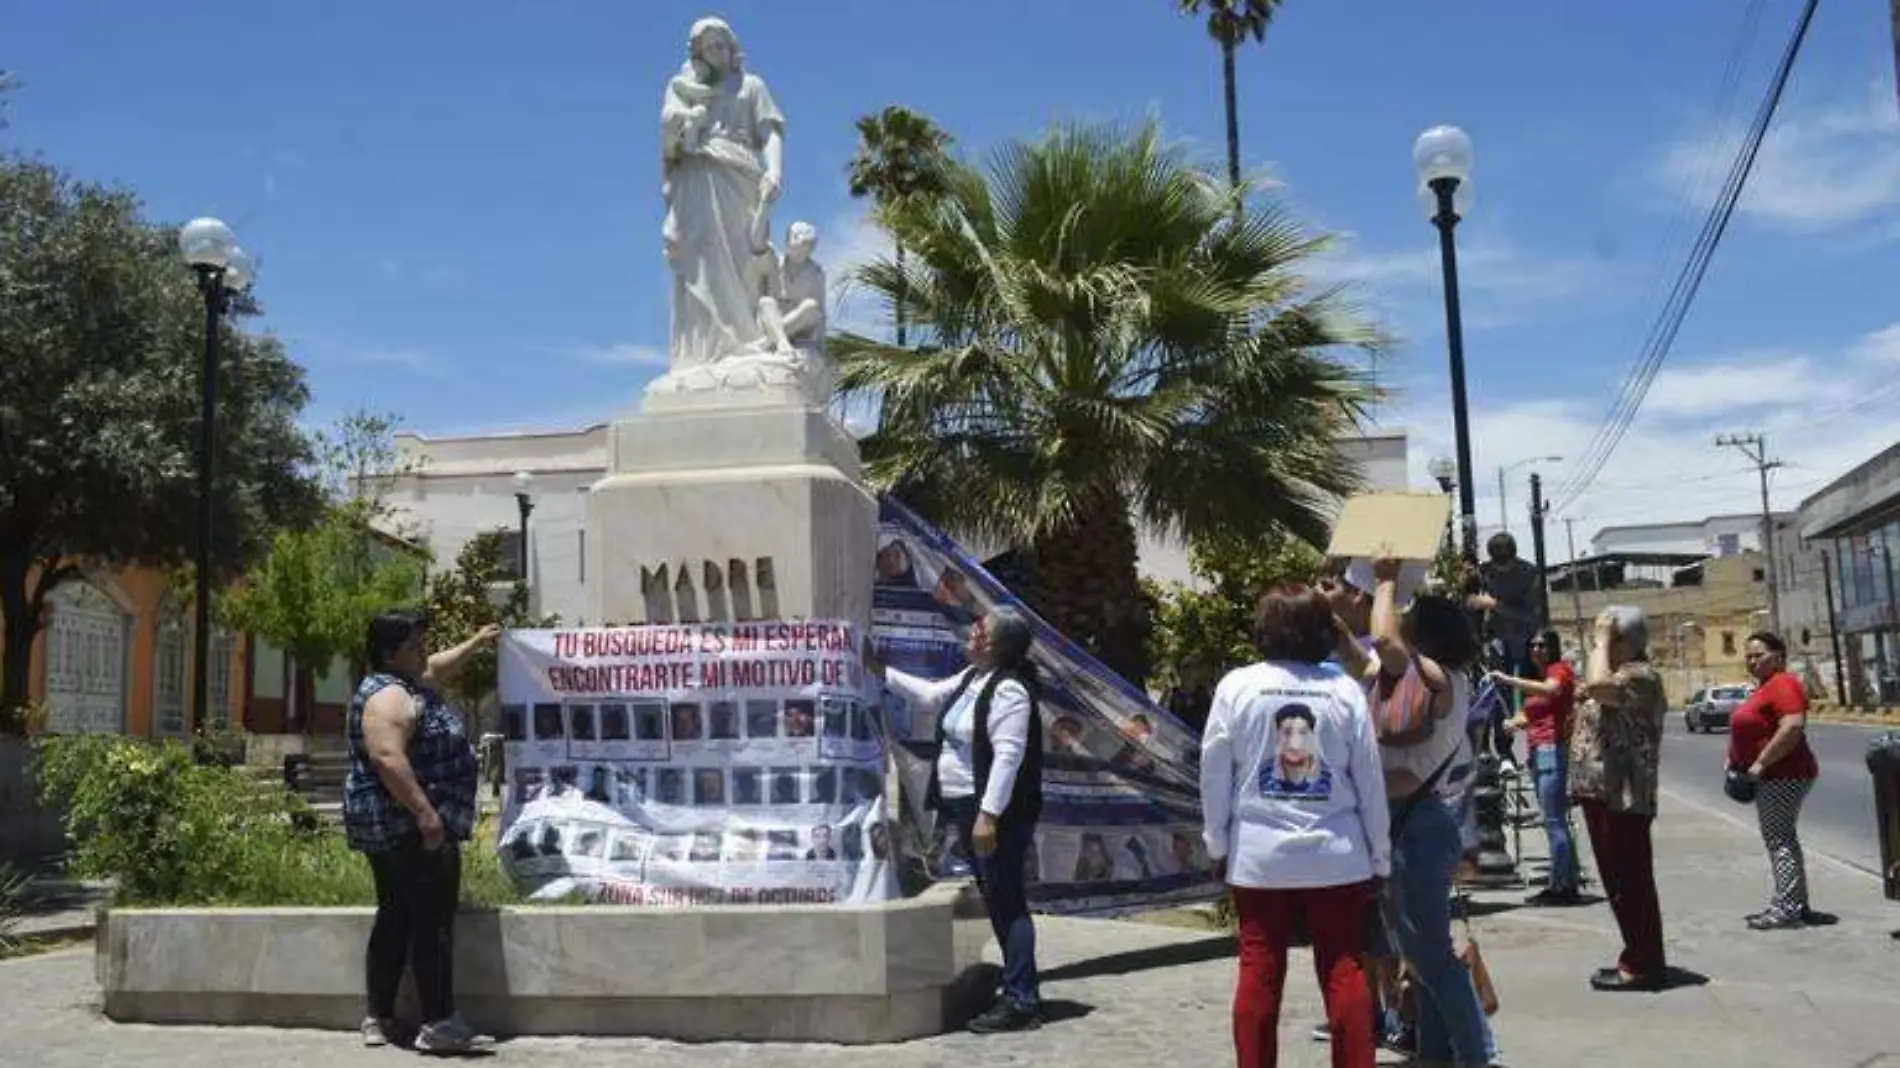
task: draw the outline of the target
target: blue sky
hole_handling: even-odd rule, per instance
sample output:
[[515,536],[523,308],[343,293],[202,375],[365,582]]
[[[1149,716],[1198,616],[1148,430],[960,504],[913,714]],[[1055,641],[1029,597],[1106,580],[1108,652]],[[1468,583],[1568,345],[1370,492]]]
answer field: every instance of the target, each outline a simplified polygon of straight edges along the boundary
[[[658,246],[657,102],[695,16],[726,15],[788,116],[788,190],[779,217],[816,221],[833,277],[877,249],[843,183],[857,116],[895,101],[931,114],[973,155],[1066,118],[1137,119],[1150,112],[1217,162],[1222,147],[1218,51],[1171,0],[964,0],[960,3],[608,0],[190,3],[141,0],[0,0],[0,64],[22,74],[4,144],[139,191],[155,219],[219,214],[259,258],[267,321],[311,372],[314,422],[367,402],[430,434],[585,425],[631,407],[665,345],[668,283]],[[1290,0],[1262,45],[1244,49],[1239,67],[1243,153],[1311,224],[1343,235],[1319,273],[1354,281],[1365,304],[1404,340],[1381,374],[1402,391],[1381,419],[1411,431],[1415,468],[1450,448],[1434,235],[1415,201],[1410,142],[1434,122],[1463,124],[1477,142],[1476,207],[1461,229],[1481,519],[1494,521],[1496,465],[1545,454],[1579,455],[1633,358],[1707,196],[1763,89],[1800,2],[1764,0],[1726,113],[1720,87],[1752,6],[1743,0],[1625,4]],[[1900,356],[1900,128],[1884,2],[1845,0],[1823,6],[1754,183],[1645,414],[1597,485],[1568,509],[1582,527],[1750,508],[1754,481],[1707,441],[1716,429],[1763,429],[1790,466],[1777,478],[1776,504],[1788,505],[1892,439],[1884,411]]]

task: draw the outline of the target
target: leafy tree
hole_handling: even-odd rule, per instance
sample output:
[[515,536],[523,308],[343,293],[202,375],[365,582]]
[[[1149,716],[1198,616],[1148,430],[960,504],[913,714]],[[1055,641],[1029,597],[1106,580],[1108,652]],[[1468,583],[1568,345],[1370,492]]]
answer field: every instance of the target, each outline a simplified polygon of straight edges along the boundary
[[0,129],[5,128],[8,124],[4,111],[4,94],[16,89],[21,84],[16,72],[0,69]]
[[[478,534],[459,552],[453,570],[440,571],[429,578],[426,606],[432,633],[441,641],[460,641],[491,622],[509,628],[555,626],[555,617],[537,619],[529,615],[527,586],[511,580],[514,572],[505,540],[507,532],[499,529]],[[477,651],[447,686],[461,707],[472,713],[497,686],[497,659],[493,645]]]
[[1229,190],[1218,176],[1163,143],[1154,124],[1132,129],[1062,127],[1035,144],[1011,144],[997,153],[987,173],[950,163],[943,197],[892,206],[878,219],[917,260],[907,273],[885,259],[858,270],[854,282],[892,298],[905,286],[922,344],[910,349],[843,332],[831,338],[844,394],[881,396],[877,429],[863,444],[871,478],[953,531],[1023,552],[1028,577],[1021,591],[1043,617],[1137,685],[1144,681],[1149,607],[1137,580],[1137,524],[1197,541],[1212,535],[1258,537],[1277,529],[1313,542],[1325,538],[1333,499],[1357,487],[1360,473],[1333,442],[1354,427],[1368,392],[1361,376],[1340,359],[1340,346],[1377,346],[1382,338],[1327,289],[1314,289],[1298,273],[1303,261],[1326,245],[1269,204],[1256,204],[1238,225],[1230,208],[1250,189]]
[[1212,686],[1224,672],[1254,659],[1252,620],[1259,596],[1268,589],[1291,582],[1311,582],[1325,560],[1319,550],[1278,530],[1259,537],[1207,536],[1190,548],[1190,567],[1201,585],[1150,584],[1158,605],[1150,649],[1157,683],[1164,687]]
[[[359,658],[367,626],[374,615],[395,605],[415,603],[423,596],[427,554],[385,531],[394,517],[386,494],[405,468],[393,443],[395,416],[358,409],[341,417],[334,426],[315,435],[319,460],[315,475],[331,502],[320,522],[308,528],[282,532],[273,540],[268,555],[225,597],[220,615],[231,625],[257,635],[289,653],[301,668],[326,672],[340,660],[353,663]],[[299,678],[297,704],[304,705]]]
[[[29,656],[53,590],[78,574],[79,564],[170,566],[190,557],[195,547],[203,304],[191,273],[177,256],[174,231],[148,223],[131,193],[74,179],[43,163],[0,156],[0,458],[0,617],[6,623],[0,709],[19,710],[26,702]],[[311,452],[295,421],[309,398],[302,371],[271,336],[250,334],[229,321],[221,324],[223,355],[212,551],[220,582],[237,574],[260,555],[276,529],[310,522],[321,499],[304,471]],[[4,717],[10,729],[19,729],[17,712]]]
[[393,545],[373,531],[359,505],[345,504],[334,507],[322,522],[308,529],[278,533],[267,556],[224,599],[223,616],[231,625],[254,634],[287,651],[301,666],[324,670],[340,659],[354,662],[360,653],[369,620],[392,606],[417,603],[423,588],[424,560],[417,551]]
[[1283,0],[1177,0],[1181,13],[1189,15],[1207,14],[1207,33],[1221,47],[1229,177],[1231,185],[1240,186],[1241,180],[1236,70],[1235,57],[1237,48],[1249,37],[1261,43],[1273,16]]
[[[880,209],[923,196],[933,196],[942,192],[946,151],[953,138],[925,116],[894,104],[873,115],[865,115],[858,120],[859,146],[848,167],[849,192],[854,198],[871,197]],[[894,258],[901,288],[893,297],[896,345],[906,345],[906,316],[901,282],[905,260],[903,245],[896,244]]]

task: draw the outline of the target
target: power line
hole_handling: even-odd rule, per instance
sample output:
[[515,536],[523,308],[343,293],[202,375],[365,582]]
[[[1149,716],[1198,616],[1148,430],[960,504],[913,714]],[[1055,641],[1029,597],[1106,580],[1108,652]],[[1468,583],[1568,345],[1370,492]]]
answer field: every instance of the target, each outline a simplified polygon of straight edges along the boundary
[[1616,450],[1634,420],[1691,307],[1735,209],[1776,112],[1819,1],[1807,0],[1773,79],[1719,195],[1650,332],[1644,351],[1583,457],[1559,491],[1557,508],[1566,507],[1584,492]]

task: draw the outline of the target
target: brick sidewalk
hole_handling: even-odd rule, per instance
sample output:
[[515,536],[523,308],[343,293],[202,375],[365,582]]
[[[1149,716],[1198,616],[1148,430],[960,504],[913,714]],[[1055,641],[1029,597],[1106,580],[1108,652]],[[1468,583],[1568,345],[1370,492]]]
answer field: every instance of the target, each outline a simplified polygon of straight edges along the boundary
[[[1752,827],[1720,809],[1693,807],[1667,793],[1656,839],[1671,955],[1692,983],[1658,995],[1595,994],[1586,977],[1615,956],[1614,927],[1604,905],[1558,912],[1510,908],[1522,892],[1482,895],[1478,933],[1505,1004],[1495,1023],[1508,1063],[1537,1068],[1710,1065],[1836,1068],[1879,1064],[1883,1054],[1900,1059],[1900,945],[1886,936],[1900,916],[1865,875],[1816,858],[1810,872],[1816,906],[1841,915],[1840,926],[1792,932],[1749,933],[1740,921],[1767,893],[1767,866]],[[1034,1034],[988,1037],[953,1035],[891,1047],[863,1048],[675,1044],[641,1040],[527,1039],[501,1044],[496,1063],[580,1067],[629,1064],[667,1068],[769,1065],[787,1068],[986,1068],[1005,1065],[1093,1068],[1108,1064],[1231,1065],[1227,1013],[1234,971],[1229,938],[1127,922],[1045,919],[1040,927],[1052,1023]],[[0,1046],[0,1064],[79,1068],[322,1062],[335,1068],[387,1063],[403,1054],[361,1050],[351,1035],[312,1032],[120,1026],[98,1017],[91,956],[84,951],[0,965],[0,1002],[9,1008],[9,1040]],[[1306,1038],[1321,1012],[1304,955],[1296,964],[1284,1017],[1282,1065],[1313,1068],[1329,1063],[1326,1048]]]

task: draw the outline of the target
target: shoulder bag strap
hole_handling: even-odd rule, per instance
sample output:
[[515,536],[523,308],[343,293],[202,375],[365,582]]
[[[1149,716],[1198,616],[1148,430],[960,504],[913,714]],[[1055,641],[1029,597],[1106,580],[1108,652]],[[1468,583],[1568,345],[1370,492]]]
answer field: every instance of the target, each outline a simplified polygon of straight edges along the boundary
[[1458,749],[1454,748],[1453,752],[1423,781],[1415,792],[1403,802],[1403,806],[1390,822],[1389,833],[1392,839],[1396,840],[1400,831],[1423,799],[1427,797],[1455,762],[1460,754]]

